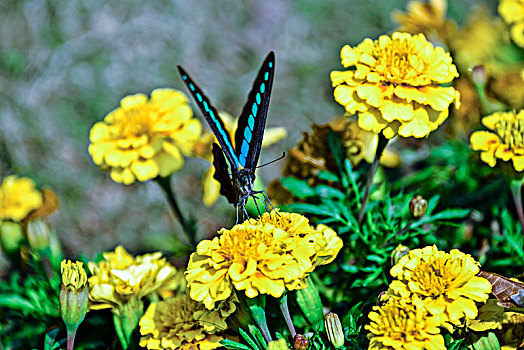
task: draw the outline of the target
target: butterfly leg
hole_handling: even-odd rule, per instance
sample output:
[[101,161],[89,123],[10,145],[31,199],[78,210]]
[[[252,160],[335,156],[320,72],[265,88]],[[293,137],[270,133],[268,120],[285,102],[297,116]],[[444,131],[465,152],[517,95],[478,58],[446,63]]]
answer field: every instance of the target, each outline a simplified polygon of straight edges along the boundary
[[251,194],[251,198],[252,197],[254,202],[257,209],[258,215],[261,216],[262,214],[259,207],[257,203],[257,199],[260,199],[253,194]]

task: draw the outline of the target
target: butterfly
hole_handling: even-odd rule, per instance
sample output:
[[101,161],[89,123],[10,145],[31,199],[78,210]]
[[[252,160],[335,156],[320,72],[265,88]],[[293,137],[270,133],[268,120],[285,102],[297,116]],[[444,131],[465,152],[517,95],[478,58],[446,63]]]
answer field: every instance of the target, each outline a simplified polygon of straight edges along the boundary
[[237,206],[237,220],[239,206],[243,215],[248,215],[245,206],[249,197],[253,198],[258,209],[256,194],[264,194],[264,206],[267,202],[271,203],[264,191],[254,191],[255,170],[258,163],[269,105],[275,66],[275,56],[272,50],[265,59],[258,73],[239,118],[235,136],[235,148],[229,134],[216,110],[198,86],[182,67],[178,66],[180,74],[215,135],[219,143],[213,143],[213,164],[215,168],[214,178],[221,184],[220,193],[226,197],[228,201]]

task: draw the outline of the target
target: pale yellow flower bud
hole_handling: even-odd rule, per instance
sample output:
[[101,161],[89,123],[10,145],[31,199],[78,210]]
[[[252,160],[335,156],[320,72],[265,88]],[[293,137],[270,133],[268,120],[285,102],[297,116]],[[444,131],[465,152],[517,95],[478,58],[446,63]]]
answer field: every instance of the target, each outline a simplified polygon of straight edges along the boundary
[[43,221],[39,220],[38,220],[28,222],[26,232],[28,241],[30,245],[33,249],[40,250],[44,249],[49,246],[50,238],[50,232],[48,227]]
[[77,262],[73,263],[68,260],[63,260],[61,263],[62,282],[60,296],[60,309],[62,318],[66,326],[67,334],[68,349],[72,349],[77,328],[84,319],[87,312],[89,296],[86,284],[87,278],[82,262]]
[[344,332],[341,323],[337,314],[331,312],[326,315],[324,320],[325,322],[325,326],[328,338],[334,347],[337,348],[343,346],[345,341]]
[[427,207],[427,200],[422,197],[422,196],[418,195],[410,200],[409,205],[409,210],[411,214],[414,218],[419,218],[425,215]]

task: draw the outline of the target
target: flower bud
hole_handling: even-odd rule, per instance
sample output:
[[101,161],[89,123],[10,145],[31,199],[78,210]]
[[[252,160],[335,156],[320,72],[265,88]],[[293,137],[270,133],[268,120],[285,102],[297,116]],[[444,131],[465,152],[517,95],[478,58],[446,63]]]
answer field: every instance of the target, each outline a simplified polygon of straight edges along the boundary
[[395,266],[402,257],[408,254],[410,249],[407,247],[401,244],[399,244],[393,251],[391,255],[391,265],[394,266]]
[[9,221],[0,222],[0,231],[1,245],[4,250],[7,254],[13,254],[18,253],[24,239],[23,234],[22,227],[17,223]]
[[62,282],[60,296],[60,309],[62,318],[68,330],[75,330],[84,319],[87,312],[88,302],[87,276],[83,267],[83,262],[77,262],[73,263],[68,260],[63,260],[61,263]]
[[300,334],[296,334],[294,338],[293,349],[296,350],[306,350],[309,346],[309,339],[306,335]]
[[37,220],[28,222],[26,232],[28,241],[31,247],[36,250],[43,250],[49,246],[50,238],[50,233],[49,229],[45,223],[41,220]]
[[421,196],[417,196],[413,198],[412,198],[409,203],[409,210],[411,214],[414,218],[418,218],[422,217],[426,213],[427,205],[427,200],[425,199]]
[[345,338],[341,323],[337,314],[330,312],[325,317],[324,321],[328,339],[329,339],[333,346],[336,348],[340,347],[344,345]]
[[477,85],[483,86],[486,84],[487,78],[487,74],[486,69],[484,65],[478,65],[469,69],[471,73],[471,75],[473,82]]
[[289,350],[286,340],[282,338],[280,338],[280,339],[272,341],[268,344],[267,350]]

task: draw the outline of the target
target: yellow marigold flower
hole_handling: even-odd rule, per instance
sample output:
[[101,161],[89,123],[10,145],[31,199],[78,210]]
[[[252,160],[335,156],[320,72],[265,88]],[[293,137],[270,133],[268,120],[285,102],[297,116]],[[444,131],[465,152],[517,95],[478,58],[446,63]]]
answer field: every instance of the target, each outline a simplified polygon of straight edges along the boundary
[[226,318],[236,310],[236,306],[233,300],[221,302],[214,310],[207,310],[204,305],[190,298],[188,294],[182,294],[150,305],[146,312],[139,322],[141,335],[140,346],[150,349],[160,349],[173,350],[177,349],[188,350],[211,350],[222,346],[219,342],[226,338],[218,333],[227,329]]
[[391,298],[384,306],[374,306],[373,311],[369,313],[370,324],[364,327],[369,331],[368,338],[370,341],[369,350],[384,350],[388,349],[403,350],[445,350],[446,348],[444,341],[439,328],[441,321],[439,317],[428,314],[427,310],[423,308],[421,303],[418,299],[410,300],[403,300],[399,298]]
[[377,40],[366,39],[360,44],[353,48],[347,45],[341,49],[342,66],[355,68],[344,72],[336,71],[331,73],[335,100],[345,107],[346,111],[353,114],[358,113],[358,123],[361,128],[376,133],[381,133],[389,139],[398,134],[403,137],[413,136],[419,138],[427,136],[448,118],[448,108],[451,103],[459,104],[459,93],[452,87],[445,87],[440,85],[449,83],[458,76],[457,69],[452,63],[451,56],[440,47],[433,47],[422,34],[414,35],[396,32],[391,37],[384,35]]
[[493,17],[490,10],[484,6],[475,6],[470,11],[467,21],[451,39],[450,46],[453,51],[453,58],[460,71],[464,71],[468,69],[481,64],[487,67],[489,72],[495,69],[497,65],[496,60],[504,46],[504,26],[500,18]]
[[121,101],[120,107],[108,114],[103,121],[95,123],[90,132],[90,141],[89,152],[94,162],[104,170],[109,170],[111,177],[114,181],[128,185],[136,181],[145,181],[159,176],[166,177],[183,167],[183,155],[189,155],[201,132],[201,125],[199,121],[192,117],[192,111],[184,94],[178,91],[170,89],[156,89],[151,94],[150,100],[143,94],[137,94],[124,97]]
[[127,252],[122,246],[118,246],[114,252],[107,252],[103,253],[104,260],[97,264],[91,261],[87,264],[92,275],[88,280],[90,288],[91,309],[98,309],[119,307],[126,304],[131,301],[136,301],[163,289],[172,282],[172,278],[176,273],[176,268],[166,261],[160,252],[134,257]]
[[473,133],[470,138],[471,149],[481,151],[480,159],[491,167],[495,166],[497,158],[506,162],[512,160],[514,169],[519,172],[524,170],[524,110],[520,110],[518,113],[514,111],[508,112],[496,112],[482,119],[482,123],[488,128],[495,132],[483,131],[478,131]]
[[0,187],[0,223],[5,220],[9,220],[19,222],[23,220],[28,214],[42,205],[43,199],[42,193],[36,189],[36,186],[32,179],[24,177],[19,177],[15,175],[12,175],[5,177]]
[[407,12],[403,13],[398,11],[394,12],[392,16],[393,20],[399,23],[400,27],[396,31],[403,32],[407,32],[413,34],[422,33],[428,38],[433,41],[442,41],[447,42],[456,27],[454,23],[446,19],[447,4],[447,0],[429,0],[429,2],[415,1],[409,1],[407,4]]
[[[215,203],[219,196],[220,190],[220,183],[213,178],[215,171],[212,165],[205,173],[202,180],[203,201],[206,206],[211,206]],[[195,144],[193,150],[194,155],[206,159],[211,163],[213,162],[212,145],[214,142],[218,142],[215,136],[212,132],[205,132],[199,140]],[[262,148],[269,146],[279,141],[287,136],[287,132],[284,128],[278,127],[280,128],[265,128],[264,137],[262,143]],[[224,112],[220,112],[219,114],[223,121],[226,128],[231,135],[234,135],[236,131],[237,123],[232,116]],[[234,144],[234,136],[232,141]]]
[[186,274],[191,297],[204,303],[208,309],[213,308],[216,302],[227,299],[236,290],[243,290],[250,299],[260,294],[268,294],[279,298],[286,289],[291,290],[307,287],[304,278],[318,265],[326,264],[335,258],[342,245],[342,241],[332,230],[322,226],[315,230],[304,216],[292,213],[273,213],[265,213],[259,220],[251,219],[235,226],[230,230],[222,229],[214,239],[201,241],[197,247],[197,251],[191,255]]
[[498,9],[499,13],[506,23],[512,25],[511,30],[511,36],[515,43],[520,47],[524,47],[524,0],[501,0],[499,4]]
[[434,246],[428,246],[424,248],[412,250],[397,263],[391,270],[391,276],[398,278],[390,284],[390,290],[401,297],[407,300],[415,297],[420,299],[429,312],[433,315],[441,315],[444,321],[449,321],[456,324],[461,317],[476,318],[478,310],[475,302],[486,302],[492,287],[489,281],[476,275],[479,271],[479,265],[471,256],[454,249],[447,253],[439,250]]

